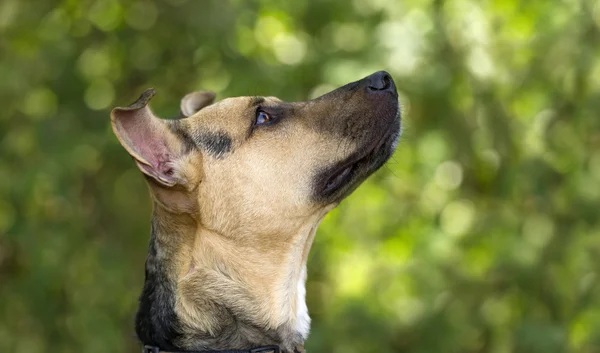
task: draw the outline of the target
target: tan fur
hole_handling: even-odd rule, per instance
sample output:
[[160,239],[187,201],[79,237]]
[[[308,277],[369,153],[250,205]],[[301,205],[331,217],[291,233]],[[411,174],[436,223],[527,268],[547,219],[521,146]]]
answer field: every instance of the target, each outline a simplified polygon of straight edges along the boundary
[[[206,332],[212,336],[218,336],[225,320],[218,313],[226,308],[245,320],[266,330],[280,330],[287,327],[291,335],[299,334],[306,338],[309,320],[304,301],[304,287],[307,257],[319,222],[340,201],[317,202],[312,198],[315,172],[347,158],[361,149],[365,138],[340,134],[322,121],[333,111],[344,113],[371,103],[365,97],[357,95],[351,102],[333,99],[309,102],[293,106],[288,121],[276,127],[258,128],[249,133],[256,110],[252,97],[232,98],[210,105],[214,95],[201,92],[187,95],[182,101],[182,115],[186,118],[177,122],[178,129],[193,137],[208,133],[226,133],[231,141],[231,151],[224,157],[197,150],[188,151],[178,134],[169,129],[169,123],[154,116],[147,105],[148,96],[127,108],[116,108],[111,115],[113,130],[143,172],[147,175],[154,204],[154,220],[170,234],[157,234],[160,256],[164,256],[169,274],[176,284],[175,311],[186,333],[177,345],[192,349],[196,347],[194,332]],[[168,167],[172,168],[172,173],[161,173],[160,168],[141,152],[148,153],[140,144],[139,131],[161,140],[157,144],[169,157]],[[283,104],[276,98],[270,97],[260,104],[267,107]],[[340,123],[342,131],[354,120]]]
[[[213,325],[201,309],[205,298],[222,296],[222,288],[239,288],[239,293],[227,292],[222,300],[249,313],[253,320],[267,327],[275,328],[285,323],[295,326],[297,287],[317,225],[325,214],[333,205],[312,206],[306,196],[310,194],[310,180],[297,170],[313,170],[321,163],[342,159],[355,148],[349,141],[342,144],[351,147],[339,151],[333,143],[326,147],[327,137],[305,128],[303,132],[287,133],[285,139],[274,139],[267,134],[239,147],[233,155],[223,160],[206,160],[203,166],[204,178],[197,188],[197,197],[199,216],[191,259],[187,252],[181,252],[183,267],[176,272],[186,274],[180,281],[178,308],[192,327],[211,331]],[[193,117],[190,125],[200,129],[206,121],[230,132],[239,128],[233,118],[248,105],[244,99],[227,99],[218,107],[208,107]],[[213,284],[205,290],[213,292],[200,295],[198,289],[207,283]],[[301,186],[296,188],[285,187],[286,184]],[[289,160],[296,162],[291,167]],[[190,274],[187,268],[194,268]]]

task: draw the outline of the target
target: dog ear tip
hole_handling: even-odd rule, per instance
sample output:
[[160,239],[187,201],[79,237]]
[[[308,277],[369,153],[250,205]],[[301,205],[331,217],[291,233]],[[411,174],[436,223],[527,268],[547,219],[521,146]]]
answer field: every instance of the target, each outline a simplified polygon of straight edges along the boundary
[[149,88],[147,88],[142,94],[142,96],[149,96],[148,99],[152,98],[156,93],[156,92],[155,88],[151,87]]
[[199,98],[202,99],[213,99],[216,97],[216,93],[211,91],[201,90],[197,91],[194,91],[187,94],[181,99],[184,101],[191,100],[195,100]]
[[157,92],[154,88],[147,88],[139,97],[136,101],[128,106],[124,107],[116,107],[111,110],[111,120],[114,120],[115,114],[132,111],[138,110],[143,108],[147,106],[149,102]]
[[144,91],[136,101],[128,107],[126,107],[132,110],[136,109],[140,109],[148,105],[148,103],[156,93],[155,89],[153,88],[149,88]]

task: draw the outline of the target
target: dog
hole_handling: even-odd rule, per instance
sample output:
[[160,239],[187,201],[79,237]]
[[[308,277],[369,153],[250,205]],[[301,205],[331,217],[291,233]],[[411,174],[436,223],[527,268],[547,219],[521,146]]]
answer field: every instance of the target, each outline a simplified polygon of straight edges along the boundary
[[156,117],[147,104],[156,92],[149,88],[131,106],[114,108],[111,113],[112,128],[118,139],[147,180],[153,204],[149,250],[145,266],[145,281],[135,321],[136,332],[146,352],[208,351],[213,352],[301,352],[309,332],[310,320],[305,300],[306,262],[318,225],[325,215],[390,158],[396,147],[401,131],[400,109],[396,85],[388,72],[380,71],[307,102],[286,102],[274,97],[236,97],[214,102],[215,94],[210,92],[193,92],[182,98],[180,118],[167,120]]

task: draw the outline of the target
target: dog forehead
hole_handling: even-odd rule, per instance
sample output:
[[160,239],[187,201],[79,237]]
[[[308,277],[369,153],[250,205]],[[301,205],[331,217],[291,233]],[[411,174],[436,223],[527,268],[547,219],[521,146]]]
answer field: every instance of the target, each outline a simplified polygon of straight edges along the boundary
[[232,98],[227,98],[203,108],[190,117],[186,119],[188,127],[192,130],[204,130],[225,129],[230,132],[234,132],[239,129],[246,126],[251,119],[252,115],[252,97],[234,97]]
[[211,123],[215,125],[220,125],[221,119],[233,120],[236,121],[236,117],[245,116],[251,117],[261,105],[273,105],[282,102],[281,100],[275,97],[247,96],[240,96],[238,97],[229,97],[208,106],[195,113],[189,120],[195,123],[206,122],[210,125]]
[[222,100],[215,103],[214,106],[223,109],[246,109],[252,105],[253,97],[249,96],[241,96],[237,97],[228,97]]
[[202,128],[211,130],[215,128],[224,128],[232,133],[239,132],[239,129],[245,129],[253,120],[257,111],[261,107],[274,106],[284,102],[277,97],[247,96],[239,96],[226,98],[202,109],[195,113],[194,115],[187,119],[189,127],[193,130],[196,128]]
[[240,109],[258,107],[262,105],[267,105],[279,103],[284,102],[277,97],[273,96],[240,96],[238,97],[230,97],[226,98],[221,101],[216,103],[217,106],[221,106],[223,108],[235,109],[240,108]]

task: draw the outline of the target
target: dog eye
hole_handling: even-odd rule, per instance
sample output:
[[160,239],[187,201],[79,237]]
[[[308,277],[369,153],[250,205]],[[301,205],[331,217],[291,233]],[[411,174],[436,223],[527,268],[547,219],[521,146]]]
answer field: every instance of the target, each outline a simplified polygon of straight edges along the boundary
[[259,110],[256,114],[256,125],[262,125],[270,123],[272,119],[270,115],[263,111]]

